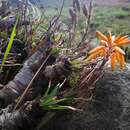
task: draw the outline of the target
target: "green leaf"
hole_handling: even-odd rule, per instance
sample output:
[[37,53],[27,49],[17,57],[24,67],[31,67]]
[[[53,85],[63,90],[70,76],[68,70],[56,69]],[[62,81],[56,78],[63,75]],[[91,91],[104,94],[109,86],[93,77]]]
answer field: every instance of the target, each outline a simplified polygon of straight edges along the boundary
[[57,105],[55,104],[61,103],[68,100],[68,99],[65,98],[57,100],[58,99],[53,98],[46,100],[43,100],[42,104],[44,108],[45,105],[46,106]]
[[70,106],[58,105],[53,105],[51,106],[50,106],[46,109],[57,110],[68,110],[66,109],[75,110],[79,110],[75,108]]
[[49,84],[47,89],[43,97],[43,98],[46,97],[47,97],[51,87],[50,84]]
[[67,98],[62,98],[64,99],[54,100],[54,101],[50,103],[50,105],[54,105],[68,100]]
[[49,97],[53,97],[56,96],[59,90],[59,88],[60,84],[58,84],[52,91],[49,95],[51,96]]
[[42,100],[42,106],[47,106],[52,102],[53,102],[54,99],[48,96],[46,97]]
[[6,49],[3,60],[2,59],[2,63],[0,67],[0,72],[1,72],[5,63],[7,58],[12,46],[14,38],[16,33],[16,29],[18,22],[19,17],[17,17],[16,21],[11,34],[9,42],[6,48]]

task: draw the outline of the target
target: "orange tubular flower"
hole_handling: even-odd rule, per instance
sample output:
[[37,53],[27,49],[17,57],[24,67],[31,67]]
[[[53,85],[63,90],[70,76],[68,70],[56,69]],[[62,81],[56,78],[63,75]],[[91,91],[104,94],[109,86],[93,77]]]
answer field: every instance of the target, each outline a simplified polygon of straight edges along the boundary
[[92,59],[96,59],[98,57],[105,57],[109,58],[111,62],[111,66],[112,70],[114,70],[117,62],[118,63],[120,64],[120,69],[124,69],[125,67],[125,62],[124,58],[125,52],[118,46],[127,45],[125,44],[130,44],[130,39],[129,41],[128,36],[116,36],[118,37],[112,36],[111,32],[109,32],[108,36],[106,36],[100,32],[98,31],[97,30],[96,34],[100,41],[100,45],[97,47],[91,50],[89,53],[90,56],[89,57],[90,61]]

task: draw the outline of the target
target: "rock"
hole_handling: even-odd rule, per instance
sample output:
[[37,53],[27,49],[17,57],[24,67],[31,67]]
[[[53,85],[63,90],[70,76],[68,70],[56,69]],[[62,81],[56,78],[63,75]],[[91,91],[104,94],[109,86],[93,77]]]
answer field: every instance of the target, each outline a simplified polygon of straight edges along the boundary
[[127,69],[123,72],[117,70],[113,72],[109,71],[111,70],[106,70],[106,71],[103,77],[96,83],[96,87],[94,95],[94,100],[90,102],[86,102],[83,107],[84,112],[75,112],[65,113],[63,112],[58,114],[53,121],[49,123],[49,128],[45,130],[130,130],[130,65],[128,65]]

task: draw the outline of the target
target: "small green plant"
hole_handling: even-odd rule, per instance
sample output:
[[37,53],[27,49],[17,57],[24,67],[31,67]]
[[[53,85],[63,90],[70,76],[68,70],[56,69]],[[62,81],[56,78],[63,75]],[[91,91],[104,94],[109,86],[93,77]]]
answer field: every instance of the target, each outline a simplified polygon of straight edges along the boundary
[[60,97],[62,98],[57,97],[57,95],[59,91],[59,90],[62,86],[64,83],[64,82],[61,84],[59,84],[51,90],[51,86],[49,84],[48,88],[45,93],[41,100],[41,107],[42,105],[44,109],[47,110],[64,110],[68,109],[76,111],[74,110],[79,110],[71,106],[65,105],[64,105],[66,101],[74,100],[72,99],[74,98],[70,98]]

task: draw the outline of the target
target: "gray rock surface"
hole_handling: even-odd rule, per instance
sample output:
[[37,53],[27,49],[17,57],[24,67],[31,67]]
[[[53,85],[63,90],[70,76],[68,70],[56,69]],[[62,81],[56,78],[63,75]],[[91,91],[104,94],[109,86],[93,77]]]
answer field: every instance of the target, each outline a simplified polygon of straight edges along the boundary
[[106,71],[103,77],[96,83],[96,87],[94,97],[94,101],[88,102],[85,103],[83,107],[83,112],[63,113],[63,112],[55,117],[51,123],[50,122],[48,130],[130,130],[130,68],[126,68],[128,69],[123,72],[119,71],[116,71],[112,72],[107,70]]

